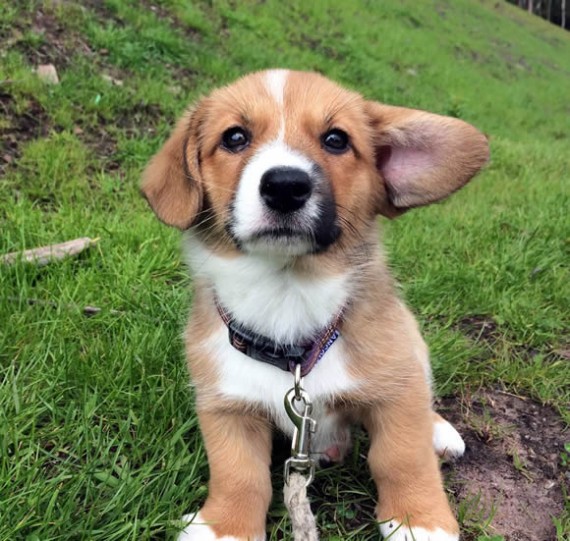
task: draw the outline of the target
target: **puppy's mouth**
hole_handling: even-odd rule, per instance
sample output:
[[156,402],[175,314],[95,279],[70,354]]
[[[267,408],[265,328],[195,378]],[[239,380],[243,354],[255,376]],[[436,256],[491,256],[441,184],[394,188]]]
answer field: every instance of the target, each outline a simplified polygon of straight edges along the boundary
[[[239,238],[234,234],[230,234],[239,249],[247,252],[256,253],[279,254],[291,256],[297,256],[320,253],[325,251],[339,239],[341,231],[336,222],[336,216],[332,213],[321,213],[313,219],[304,219],[294,220],[302,223],[291,223],[290,216],[286,224],[277,223],[281,220],[266,220],[270,222],[277,222],[272,224],[262,224],[257,228],[253,229],[250,234],[243,238]],[[232,231],[231,225],[228,230]]]
[[272,255],[295,256],[306,255],[315,251],[313,242],[309,235],[300,232],[290,231],[282,228],[261,230],[243,242],[239,245],[245,252]]
[[297,240],[310,240],[311,236],[310,232],[298,230],[288,227],[274,227],[260,230],[252,235],[249,240],[252,241],[264,239],[270,242],[275,241],[295,242]]

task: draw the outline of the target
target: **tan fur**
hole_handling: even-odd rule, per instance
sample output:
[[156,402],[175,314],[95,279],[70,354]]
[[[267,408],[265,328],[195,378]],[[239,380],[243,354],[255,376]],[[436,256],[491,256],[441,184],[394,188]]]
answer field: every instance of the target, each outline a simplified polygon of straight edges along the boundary
[[208,499],[201,512],[202,518],[209,524],[219,537],[227,535],[245,539],[258,537],[264,534],[266,516],[272,493],[269,468],[271,457],[271,433],[269,425],[265,419],[219,411],[213,413],[199,410],[198,414],[210,465],[210,478]]
[[[282,112],[264,84],[264,73],[253,74],[211,94],[181,120],[169,140],[146,169],[142,190],[157,214],[166,223],[184,229],[194,225],[197,235],[215,252],[236,258],[240,255],[225,230],[229,206],[243,168],[261,145],[275,138],[280,129],[282,113],[286,117],[285,142],[319,164],[331,183],[343,234],[339,241],[322,254],[301,256],[290,265],[299,274],[336,274],[358,265],[359,277],[341,332],[349,354],[348,369],[354,379],[363,383],[356,390],[336,397],[329,406],[363,422],[372,440],[368,461],[380,495],[377,514],[380,521],[394,518],[420,527],[457,532],[457,526],[443,490],[437,459],[432,446],[433,416],[425,345],[413,316],[398,297],[378,243],[375,215],[396,216],[408,208],[440,200],[465,184],[488,160],[487,139],[467,123],[431,114],[367,101],[317,74],[290,72],[286,83]],[[232,535],[246,540],[263,532],[271,491],[269,475],[270,436],[266,412],[258,411],[250,404],[226,400],[217,389],[218,376],[204,344],[221,323],[207,284],[198,282],[186,342],[189,366],[196,389],[200,421],[208,454],[211,475],[209,496],[202,513],[219,536]],[[225,128],[244,125],[253,135],[253,143],[244,151],[233,155],[220,149],[220,138]],[[351,151],[339,156],[330,155],[321,146],[319,136],[334,126],[350,133]],[[413,156],[421,166],[415,174],[401,177],[399,167],[389,164],[392,154],[412,147],[420,149]],[[434,159],[426,168],[424,152]]]
[[395,518],[401,523],[433,530],[440,528],[452,534],[459,531],[442,487],[442,482],[437,459],[432,447],[431,431],[426,429],[431,423],[431,414],[428,393],[420,391],[421,385],[415,384],[397,400],[386,402],[371,408],[363,414],[363,421],[371,439],[368,462],[380,496],[376,511],[377,518],[381,523]]
[[181,119],[170,137],[159,152],[154,157],[146,169],[143,178],[142,190],[143,194],[159,218],[165,223],[185,230],[192,225],[202,206],[202,191],[200,177],[195,173],[196,151],[196,115],[188,112]]

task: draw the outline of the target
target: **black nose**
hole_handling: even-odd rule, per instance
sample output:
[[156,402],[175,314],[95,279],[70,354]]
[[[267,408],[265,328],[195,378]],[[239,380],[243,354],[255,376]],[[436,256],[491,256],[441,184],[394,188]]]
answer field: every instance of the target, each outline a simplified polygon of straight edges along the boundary
[[283,213],[287,213],[295,211],[301,208],[311,196],[312,188],[311,178],[305,171],[294,168],[274,168],[265,172],[261,179],[260,188],[260,193],[267,206],[274,210]]

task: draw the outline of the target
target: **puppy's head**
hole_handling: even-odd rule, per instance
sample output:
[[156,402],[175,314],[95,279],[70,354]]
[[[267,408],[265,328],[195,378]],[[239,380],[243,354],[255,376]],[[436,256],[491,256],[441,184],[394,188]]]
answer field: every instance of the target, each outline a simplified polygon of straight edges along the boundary
[[142,191],[159,218],[167,224],[183,229],[193,227],[203,240],[217,249],[270,253],[298,256],[330,250],[342,243],[357,242],[378,212],[392,218],[411,208],[442,200],[468,182],[488,160],[487,139],[473,127],[462,121],[415,110],[389,106],[366,100],[317,74],[280,70],[270,70],[249,75],[203,99],[180,120],[172,135],[148,166],[144,174]]

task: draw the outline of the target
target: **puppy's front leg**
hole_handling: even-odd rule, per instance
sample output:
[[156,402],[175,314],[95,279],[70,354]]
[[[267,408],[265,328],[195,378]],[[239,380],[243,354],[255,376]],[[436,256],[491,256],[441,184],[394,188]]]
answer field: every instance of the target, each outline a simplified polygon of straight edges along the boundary
[[451,511],[444,491],[438,462],[432,444],[433,425],[429,392],[419,380],[416,386],[402,396],[373,407],[365,417],[365,424],[371,438],[371,445],[368,459],[371,471],[378,488],[379,500],[377,507],[377,517],[382,535],[391,541],[456,541],[458,537],[458,525]]
[[178,541],[263,541],[265,537],[265,523],[272,492],[270,477],[271,443],[271,432],[268,423],[263,419],[246,414],[242,415],[213,412],[198,412],[210,468],[209,494],[204,506],[198,514],[185,516],[185,520],[193,520],[179,536]]

